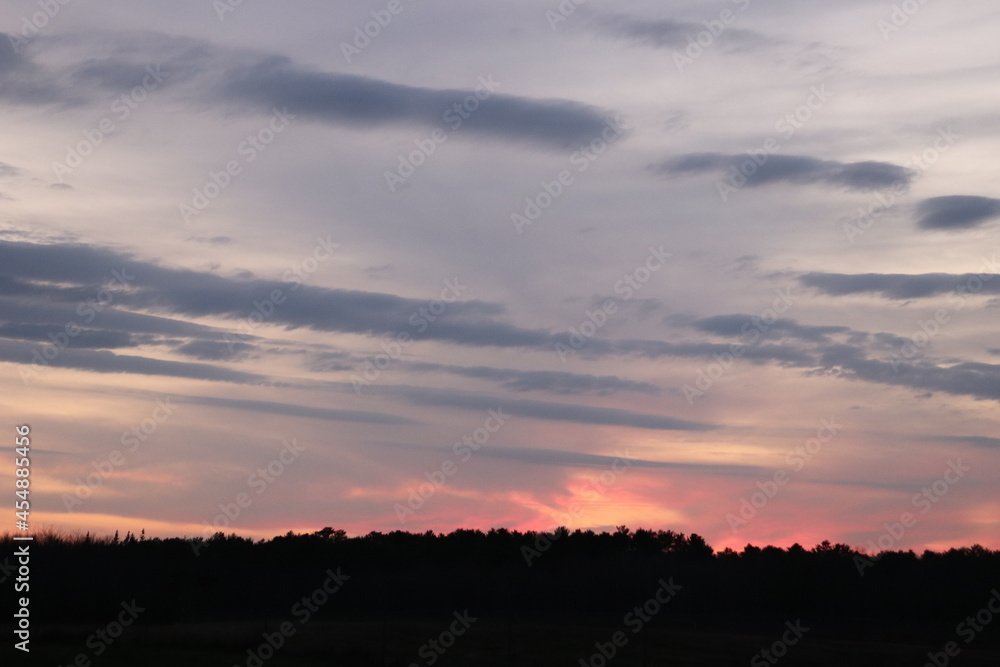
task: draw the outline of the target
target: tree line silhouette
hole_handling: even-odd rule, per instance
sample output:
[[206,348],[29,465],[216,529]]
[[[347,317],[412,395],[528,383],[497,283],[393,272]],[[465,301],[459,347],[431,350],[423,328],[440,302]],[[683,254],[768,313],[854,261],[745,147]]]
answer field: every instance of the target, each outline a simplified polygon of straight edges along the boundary
[[[450,533],[373,532],[355,538],[333,528],[260,540],[218,533],[209,538],[136,538],[41,535],[32,550],[32,612],[49,623],[96,623],[111,617],[124,601],[135,599],[146,609],[142,623],[200,622],[221,619],[257,620],[284,616],[295,599],[315,588],[328,570],[339,568],[351,579],[319,615],[334,618],[360,614],[402,616],[469,608],[482,613],[619,615],[649,596],[659,579],[671,579],[684,588],[664,613],[674,623],[696,627],[746,626],[807,616],[833,626],[908,631],[925,627],[946,636],[957,622],[980,609],[1000,582],[1000,552],[977,545],[940,552],[885,551],[876,558],[843,544],[822,543],[811,548],[748,545],[741,551],[714,551],[700,535],[619,526],[613,533],[560,528],[550,533],[492,530],[456,530]],[[13,541],[7,535],[2,554],[13,553]]]

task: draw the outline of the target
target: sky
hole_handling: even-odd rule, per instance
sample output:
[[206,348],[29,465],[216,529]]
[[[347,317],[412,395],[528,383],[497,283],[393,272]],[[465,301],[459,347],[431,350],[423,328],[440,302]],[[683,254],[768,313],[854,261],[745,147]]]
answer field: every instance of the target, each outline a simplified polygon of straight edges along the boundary
[[[11,449],[18,424],[31,428],[31,524],[64,531],[198,537],[220,531],[258,537],[335,527],[351,534],[503,527],[520,530],[646,528],[701,533],[715,548],[837,541],[870,550],[1000,546],[1000,380],[997,153],[1000,8],[993,2],[888,2],[504,0],[490,3],[426,0],[331,2],[10,0],[0,24],[0,359],[2,415]],[[5,467],[0,484],[14,486],[14,469]]]

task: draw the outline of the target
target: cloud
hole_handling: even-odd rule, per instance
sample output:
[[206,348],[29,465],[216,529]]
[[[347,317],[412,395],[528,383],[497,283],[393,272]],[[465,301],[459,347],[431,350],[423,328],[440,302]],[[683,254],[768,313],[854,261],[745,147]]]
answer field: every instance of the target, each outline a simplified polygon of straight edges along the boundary
[[264,413],[331,421],[343,421],[389,425],[410,425],[419,423],[410,419],[376,412],[323,408],[274,402],[202,396],[192,396],[179,395],[171,397],[178,403],[246,411],[253,413]]
[[192,236],[185,240],[217,246],[222,245],[228,245],[233,242],[233,238],[228,236],[216,236],[210,237]]
[[242,372],[206,364],[178,362],[131,355],[120,355],[104,350],[76,349],[69,347],[63,349],[51,360],[41,357],[47,362],[43,365],[35,355],[44,345],[36,346],[21,342],[0,340],[0,360],[21,364],[41,373],[48,366],[77,370],[86,370],[102,373],[124,373],[185,378],[237,383],[256,383],[268,380],[266,376]]
[[[867,191],[891,187],[898,182],[908,186],[916,175],[914,170],[884,162],[868,161],[846,163],[803,156],[769,155],[762,166],[747,154],[732,155],[717,153],[690,153],[650,166],[655,173],[667,175],[680,175],[692,173],[719,172],[727,176],[734,170],[746,178],[745,186],[754,187],[781,182],[800,185],[815,184],[844,188],[857,191]],[[751,163],[752,167],[743,168],[744,163]]]
[[[79,328],[73,337],[73,346],[81,348],[106,349],[128,347],[136,347],[139,343],[137,337],[127,332],[119,331]],[[34,324],[0,324],[0,337],[14,339],[39,342],[47,344],[51,343],[51,336],[60,335],[66,335],[63,328]]]
[[[495,319],[507,311],[503,304],[472,300],[447,302],[441,315],[431,314],[428,309],[435,299],[420,300],[381,293],[317,287],[294,281],[258,280],[224,277],[213,273],[165,267],[135,258],[130,253],[83,244],[48,244],[0,241],[0,279],[23,296],[32,296],[33,303],[50,304],[57,302],[78,304],[98,296],[106,283],[112,295],[111,307],[101,309],[101,317],[128,309],[150,311],[188,317],[219,317],[236,320],[230,333],[208,329],[211,339],[250,341],[248,318],[261,316],[259,306],[279,291],[281,302],[262,305],[268,325],[375,336],[407,334],[414,340],[439,340],[467,346],[513,347],[556,350],[556,344],[572,345],[570,333],[551,333],[542,329],[526,329]],[[614,350],[608,341],[591,339],[585,348],[589,354],[608,354]],[[0,320],[9,319],[18,306],[0,301]],[[113,272],[125,277],[126,287],[114,285]],[[457,279],[450,282],[452,294],[462,291]]]
[[[114,302],[99,311],[88,303],[87,298],[96,301],[100,292],[98,287],[61,290],[38,285],[29,285],[30,289],[16,293],[6,288],[10,285],[0,276],[0,289],[8,298],[0,297],[0,321],[43,324],[53,329],[64,330],[67,325],[86,327],[92,322],[113,330],[141,333],[225,341],[228,331],[178,319],[130,312],[114,308]],[[70,294],[78,295],[79,299],[69,299]],[[9,298],[25,296],[32,298]],[[250,335],[246,340],[254,340]]]
[[[598,138],[612,120],[611,113],[573,100],[530,98],[504,93],[507,83],[486,74],[466,88],[435,89],[411,86],[360,75],[320,70],[299,64],[286,57],[258,51],[230,49],[197,40],[150,32],[139,34],[104,33],[100,37],[79,35],[33,40],[25,49],[25,57],[13,60],[0,57],[0,98],[16,104],[73,107],[100,103],[106,92],[123,93],[143,82],[152,61],[164,73],[159,89],[174,88],[178,102],[203,107],[205,102],[223,106],[230,113],[271,114],[274,108],[286,109],[294,116],[356,129],[398,125],[452,131],[459,122],[462,135],[518,141],[542,147],[568,149]],[[38,42],[59,53],[59,58],[28,58],[39,53]],[[454,112],[455,105],[466,105],[461,116]]]
[[562,421],[585,424],[622,426],[645,429],[664,430],[706,431],[716,429],[715,425],[665,416],[640,413],[619,409],[576,404],[556,403],[477,394],[464,391],[402,386],[383,387],[373,386],[365,389],[371,392],[401,397],[416,405],[450,407],[485,413],[492,409],[500,409],[506,414],[522,417],[553,421]]
[[[0,282],[5,294],[0,304],[0,360],[30,365],[50,332],[72,322],[88,331],[50,362],[54,366],[107,373],[133,373],[239,383],[269,382],[269,377],[212,365],[118,354],[96,348],[160,342],[174,352],[206,361],[241,361],[264,333],[239,335],[183,319],[201,316],[245,320],[258,303],[280,289],[286,298],[268,311],[268,324],[375,336],[408,332],[417,340],[435,340],[470,346],[517,347],[554,350],[557,341],[569,345],[568,335],[525,329],[494,319],[507,312],[503,304],[456,300],[419,335],[413,324],[430,302],[387,294],[323,288],[277,281],[237,279],[204,272],[167,268],[117,250],[70,243],[38,244],[0,241]],[[870,334],[839,326],[806,325],[790,319],[778,319],[763,334],[781,343],[762,342],[744,346],[739,357],[753,363],[770,363],[831,373],[864,381],[994,399],[1000,384],[994,365],[966,363],[939,365],[924,361],[895,370],[890,362],[868,357],[900,349],[900,338],[891,334]],[[483,411],[500,406],[521,417],[660,430],[707,430],[715,426],[671,417],[594,406],[507,399],[438,389],[367,387],[371,391],[386,391],[415,404]],[[798,278],[804,285],[835,295],[871,292],[899,300],[953,291],[976,280],[988,294],[1000,292],[1000,281],[989,275],[811,274]],[[654,394],[655,386],[616,377],[433,364],[415,368],[494,381],[510,391],[547,391],[563,395],[632,391]],[[651,359],[667,356],[708,358],[731,353],[731,342],[591,339],[584,350],[591,355],[633,355]],[[751,316],[728,313],[691,322],[696,331],[738,340]],[[81,320],[79,308],[111,282],[112,270],[127,278],[127,287],[110,287],[113,303],[94,314],[95,327]],[[339,355],[321,370],[349,370],[351,360]],[[127,309],[157,311],[155,316]]]
[[[651,359],[665,356],[676,357],[711,358],[715,355],[725,356],[732,354],[732,345],[728,343],[688,342],[674,342],[643,340],[627,340],[614,342],[614,351],[623,354],[632,354]],[[812,359],[807,353],[793,346],[768,344],[745,345],[740,356],[752,362],[773,361],[796,365],[808,365]]]
[[218,95],[223,101],[257,105],[261,111],[287,106],[292,113],[322,121],[353,126],[376,126],[388,124],[413,124],[428,128],[449,129],[448,111],[469,100],[466,117],[451,114],[461,122],[462,132],[477,133],[495,138],[520,140],[561,148],[569,148],[599,136],[611,120],[609,115],[593,107],[567,100],[537,100],[498,93],[505,83],[484,75],[474,88],[443,90],[413,87],[357,75],[317,71],[297,65],[287,58],[270,57],[252,64],[235,67],[226,72]]
[[494,368],[481,366],[471,367],[426,363],[409,363],[409,368],[421,372],[442,372],[460,376],[484,379],[497,382],[503,387],[515,391],[545,391],[563,395],[586,394],[607,395],[621,391],[642,393],[653,395],[660,393],[660,388],[650,383],[632,381],[613,376],[602,376],[553,371],[526,371]]
[[195,340],[178,346],[173,350],[180,354],[207,361],[226,361],[240,359],[248,352],[256,348],[252,345],[234,341],[222,342],[203,340]]
[[[621,15],[613,15],[605,17],[601,17],[596,25],[599,32],[635,43],[656,48],[679,50],[687,48],[692,40],[700,33],[706,31],[706,25],[702,23],[670,20],[650,20]],[[719,35],[719,39],[731,49],[746,50],[750,48],[775,44],[776,40],[756,31],[726,26],[725,30]]]
[[698,320],[693,324],[698,330],[722,336],[734,337],[744,335],[750,330],[760,331],[763,326],[768,328],[760,335],[780,338],[785,336],[813,342],[818,342],[826,339],[831,334],[848,332],[851,328],[844,326],[813,326],[801,325],[791,319],[778,319],[772,323],[764,324],[759,327],[754,323],[759,322],[761,318],[743,314],[731,314],[709,317]]
[[937,435],[930,435],[919,438],[922,440],[936,442],[947,442],[959,444],[967,444],[988,449],[1000,449],[1000,438],[981,436],[959,436]]
[[438,317],[428,315],[429,300],[410,299],[382,293],[323,288],[288,281],[235,279],[204,272],[168,268],[137,259],[127,253],[81,244],[37,244],[0,241],[0,275],[9,285],[39,301],[79,302],[98,295],[104,284],[112,282],[113,270],[126,277],[127,289],[112,291],[113,307],[158,311],[187,316],[218,316],[241,320],[256,312],[255,304],[268,300],[275,291],[281,292],[281,303],[267,306],[269,323],[289,328],[308,327],[317,330],[374,335],[408,333],[415,338],[443,340],[466,345],[508,346],[554,346],[557,341],[568,342],[568,335],[557,336],[542,330],[528,330],[491,319],[507,310],[502,304],[473,301],[456,301],[446,304],[446,311]]
[[974,293],[991,294],[1000,293],[1000,280],[996,280],[996,274],[949,274],[941,273],[919,274],[845,274],[813,272],[799,276],[800,283],[830,296],[840,296],[869,293],[876,294],[887,299],[901,300],[927,297],[956,292],[960,294]]
[[977,196],[965,196],[956,195],[931,198],[922,201],[918,206],[918,213],[920,217],[917,225],[922,229],[968,229],[976,227],[989,220],[1000,217],[1000,199]]
[[1000,365],[965,362],[944,366],[922,361],[903,363],[862,358],[858,356],[853,358],[847,357],[840,360],[845,377],[890,385],[904,386],[912,388],[943,392],[954,395],[965,395],[983,399],[1000,400]]
[[0,72],[8,69],[16,65],[19,59],[17,51],[14,47],[14,36],[8,33],[0,32]]
[[[476,452],[476,457],[496,458],[531,465],[545,465],[593,469],[608,469],[615,465],[619,466],[626,465],[630,468],[682,470],[695,473],[699,473],[744,476],[758,476],[767,471],[761,467],[736,464],[716,464],[649,460],[633,458],[626,452],[619,456],[601,455],[541,448],[507,447],[486,447]],[[417,444],[393,442],[374,442],[375,445],[400,449],[438,452],[444,455],[453,454],[450,448],[432,447]]]

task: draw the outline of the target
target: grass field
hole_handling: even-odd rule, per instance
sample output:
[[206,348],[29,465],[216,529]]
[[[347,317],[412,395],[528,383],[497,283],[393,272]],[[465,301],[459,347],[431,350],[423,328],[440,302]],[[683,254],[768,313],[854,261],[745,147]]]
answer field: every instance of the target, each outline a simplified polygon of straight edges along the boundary
[[[298,629],[277,652],[263,651],[259,663],[249,658],[248,649],[256,649],[263,644],[264,623],[223,623],[132,628],[99,656],[88,648],[80,628],[60,627],[48,628],[32,640],[31,660],[13,663],[69,667],[81,653],[95,666],[196,667],[215,665],[314,667],[404,667],[434,664],[442,667],[468,665],[523,667],[590,664],[601,667],[595,641],[607,645],[614,631],[624,628],[604,625],[549,623],[542,620],[509,624],[502,618],[481,618],[447,650],[440,654],[423,647],[430,639],[438,637],[447,623],[439,618],[416,622],[399,619],[364,621],[314,621]],[[777,627],[774,635],[704,632],[656,627],[655,622],[639,634],[625,633],[629,641],[607,664],[621,667],[747,665],[763,649],[771,646],[781,633]],[[833,636],[816,626],[781,658],[780,665],[883,667],[898,665],[920,667],[926,663],[928,650],[940,651],[940,643],[920,644],[896,640],[851,640]],[[1000,649],[973,645],[964,648],[955,665],[1000,666]],[[270,623],[267,632],[273,633],[278,624]]]

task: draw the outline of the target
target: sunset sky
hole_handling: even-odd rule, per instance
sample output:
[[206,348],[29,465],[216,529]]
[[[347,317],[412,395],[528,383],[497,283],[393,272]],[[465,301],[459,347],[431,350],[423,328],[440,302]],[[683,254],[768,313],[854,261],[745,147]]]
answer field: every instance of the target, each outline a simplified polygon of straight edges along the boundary
[[[993,2],[788,1],[387,0],[346,2],[10,0],[0,21],[0,359],[2,415],[12,449],[16,424],[32,426],[32,524],[66,530],[199,537],[220,530],[258,537],[332,526],[359,535],[370,531],[643,527],[700,533],[715,547],[833,541],[920,551],[979,543],[1000,549],[1000,375],[997,156],[1000,152],[1000,8]],[[0,468],[0,485],[13,488],[13,467]]]

